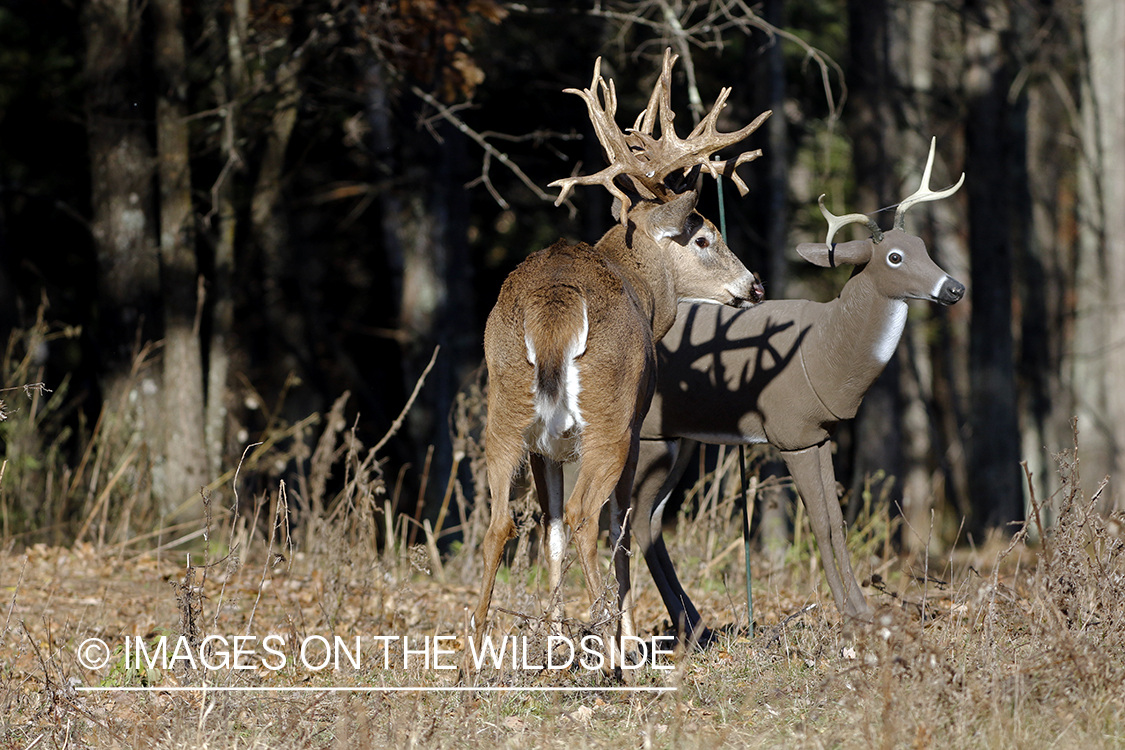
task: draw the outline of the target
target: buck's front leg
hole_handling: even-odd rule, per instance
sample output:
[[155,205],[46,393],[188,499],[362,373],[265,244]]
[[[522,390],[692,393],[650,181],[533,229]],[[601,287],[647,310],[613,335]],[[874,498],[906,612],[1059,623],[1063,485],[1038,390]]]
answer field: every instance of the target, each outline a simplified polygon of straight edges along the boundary
[[636,633],[633,615],[633,600],[631,588],[630,559],[631,536],[630,531],[632,520],[629,512],[640,441],[635,436],[631,443],[629,454],[611,500],[610,529],[609,543],[613,554],[615,573],[618,585],[618,607],[621,614],[618,629],[618,644],[624,636],[635,637]]
[[[701,625],[701,617],[690,598],[680,583],[663,538],[663,513],[667,503],[695,453],[698,443],[687,439],[665,442],[643,446],[635,485],[642,481],[640,475],[658,471],[661,460],[671,462],[671,467],[658,490],[653,494],[642,485],[636,493],[633,532],[680,641],[685,645],[697,642],[705,645],[710,641],[711,632]],[[658,458],[654,456],[655,450],[665,454]],[[646,459],[644,452],[646,448],[649,455]]]
[[801,499],[805,506],[819,551],[823,569],[837,609],[843,614],[846,599],[834,556],[831,537],[828,504],[837,501],[834,486],[829,496],[824,485],[820,464],[820,456],[818,446],[802,450],[782,453],[783,458],[792,476]]

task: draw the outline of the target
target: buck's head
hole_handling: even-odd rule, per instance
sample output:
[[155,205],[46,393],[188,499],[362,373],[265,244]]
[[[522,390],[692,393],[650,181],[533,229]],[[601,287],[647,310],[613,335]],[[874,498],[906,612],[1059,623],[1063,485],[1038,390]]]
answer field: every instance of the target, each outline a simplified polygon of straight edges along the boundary
[[670,268],[677,298],[684,300],[748,307],[761,301],[764,295],[760,282],[733,254],[714,225],[695,211],[702,170],[717,178],[728,176],[744,196],[748,189],[735,170],[740,165],[761,156],[761,150],[747,151],[732,159],[713,161],[711,155],[748,137],[771,114],[767,111],[739,131],[718,133],[716,123],[730,90],[723,90],[709,113],[684,140],[675,133],[670,97],[671,70],[678,56],[666,50],[661,74],[645,110],[641,112],[632,128],[621,131],[615,121],[617,101],[612,80],[607,84],[600,75],[600,57],[595,64],[593,81],[587,90],[567,89],[584,99],[595,132],[610,164],[597,174],[565,178],[551,183],[562,188],[556,204],[561,203],[576,184],[601,184],[614,196],[614,216],[621,222],[626,242],[632,243],[638,255],[658,260]]
[[[657,201],[637,201],[630,212],[626,229],[626,241],[648,245],[639,249],[647,256],[664,258],[672,273],[676,297],[682,301],[728,305],[741,308],[749,307],[764,300],[764,290],[758,277],[746,268],[730,249],[716,226],[695,210],[700,186],[697,179],[695,185],[663,202]],[[620,203],[615,202],[615,218],[620,210]]]
[[[866,265],[864,274],[870,277],[876,289],[890,299],[924,299],[947,305],[954,304],[964,296],[965,286],[945,273],[930,257],[924,242],[919,237],[907,233],[904,228],[905,212],[916,203],[944,198],[956,192],[963,185],[964,173],[956,184],[942,191],[930,191],[929,181],[934,155],[933,139],[919,190],[899,204],[893,229],[884,233],[871,218],[863,214],[833,215],[825,207],[823,194],[819,200],[820,209],[830,226],[825,243],[803,243],[796,248],[802,257],[818,266],[833,267],[841,264]],[[871,238],[834,244],[833,237],[838,229],[850,223],[864,223],[871,232]]]

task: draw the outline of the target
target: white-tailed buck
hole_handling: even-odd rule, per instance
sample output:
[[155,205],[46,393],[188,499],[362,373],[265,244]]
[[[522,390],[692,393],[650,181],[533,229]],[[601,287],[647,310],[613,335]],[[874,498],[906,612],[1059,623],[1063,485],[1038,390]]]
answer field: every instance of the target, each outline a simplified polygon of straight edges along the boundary
[[[796,250],[806,260],[824,268],[848,263],[859,267],[835,299],[825,304],[806,300],[773,300],[743,311],[682,305],[677,321],[658,349],[658,388],[642,429],[642,439],[664,439],[675,453],[673,467],[657,494],[642,493],[635,499],[634,532],[673,623],[683,636],[698,637],[699,615],[678,580],[662,538],[662,515],[666,502],[694,452],[696,442],[736,445],[768,443],[778,447],[806,507],[836,608],[847,618],[864,618],[871,612],[852,571],[832,462],[830,440],[837,422],[854,417],[865,393],[894,354],[907,318],[907,299],[922,299],[949,305],[961,300],[966,288],[933,263],[922,240],[904,231],[905,212],[916,203],[949,197],[962,186],[964,175],[953,187],[935,193],[928,188],[935,148],[933,140],[919,190],[898,205],[893,229],[884,233],[873,220],[859,213],[833,217],[820,197],[819,205],[830,227],[824,243],[802,243]],[[873,237],[836,244],[832,240],[838,228],[851,223],[865,223]],[[660,458],[646,453],[646,463],[639,470],[644,477]]]
[[[558,243],[529,257],[508,276],[487,322],[484,342],[489,379],[486,457],[491,499],[491,521],[483,543],[484,578],[472,625],[483,634],[502,550],[515,529],[508,505],[512,479],[528,455],[543,516],[552,598],[557,602],[565,542],[563,519],[573,532],[587,585],[595,602],[601,591],[597,554],[600,509],[612,495],[615,499],[614,525],[619,527],[629,502],[636,461],[640,425],[655,388],[655,344],[672,326],[679,301],[689,300],[747,307],[761,300],[761,284],[733,255],[714,226],[695,211],[700,170],[731,177],[743,194],[747,190],[734,169],[761,154],[756,150],[725,161],[709,161],[712,154],[749,136],[769,113],[734,133],[717,133],[716,120],[729,91],[724,89],[710,114],[682,141],[674,131],[670,95],[671,68],[677,58],[666,51],[662,72],[647,106],[632,129],[622,132],[614,121],[617,105],[614,84],[603,81],[597,60],[590,89],[567,91],[582,96],[610,166],[597,174],[558,180],[560,203],[575,184],[601,184],[615,197],[615,215],[621,220],[594,245]],[[619,632],[631,636],[627,557],[623,551],[616,561],[623,616]],[[575,487],[564,509],[562,463],[581,460]],[[551,613],[558,623],[562,604],[555,604]],[[622,528],[614,528],[613,542],[622,536]]]

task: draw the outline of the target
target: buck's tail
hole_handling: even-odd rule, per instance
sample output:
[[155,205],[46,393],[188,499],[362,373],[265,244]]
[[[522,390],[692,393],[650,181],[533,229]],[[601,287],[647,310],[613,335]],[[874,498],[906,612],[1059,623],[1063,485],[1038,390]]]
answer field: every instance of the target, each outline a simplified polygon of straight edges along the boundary
[[525,340],[528,361],[535,367],[535,374],[532,387],[538,417],[543,420],[548,435],[556,438],[582,420],[577,407],[577,398],[580,386],[575,360],[585,352],[589,328],[586,303],[580,292],[573,287],[559,286],[537,294],[534,298],[526,301]]

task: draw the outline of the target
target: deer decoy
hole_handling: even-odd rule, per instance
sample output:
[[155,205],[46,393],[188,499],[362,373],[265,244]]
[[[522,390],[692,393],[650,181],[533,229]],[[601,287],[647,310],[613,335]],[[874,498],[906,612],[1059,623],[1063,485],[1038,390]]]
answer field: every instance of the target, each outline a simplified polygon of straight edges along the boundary
[[[677,58],[668,51],[648,105],[630,130],[620,131],[615,121],[617,102],[614,84],[601,79],[599,58],[588,90],[566,90],[582,97],[610,166],[594,175],[571,177],[551,183],[562,187],[559,203],[576,184],[601,184],[614,196],[616,224],[593,246],[560,242],[527,258],[509,275],[487,320],[484,345],[489,381],[485,455],[491,496],[491,519],[483,544],[484,578],[472,625],[483,634],[502,551],[515,528],[508,505],[513,477],[528,455],[545,528],[553,618],[557,623],[563,612],[558,594],[565,544],[564,520],[573,532],[587,585],[595,602],[602,590],[596,556],[600,510],[610,496],[614,498],[612,541],[629,535],[622,518],[629,504],[641,423],[655,388],[656,343],[673,325],[679,301],[690,300],[746,308],[762,299],[761,282],[736,259],[713,224],[695,211],[701,170],[731,177],[744,195],[747,187],[733,170],[761,154],[755,150],[725,161],[709,161],[713,152],[746,139],[770,113],[766,112],[737,132],[719,133],[715,124],[730,89],[723,90],[709,115],[684,139],[677,138],[670,101],[671,69]],[[619,549],[614,559],[619,582],[620,635],[633,635],[626,551]],[[582,460],[575,486],[564,510],[562,464]]]
[[[662,515],[668,498],[689,462],[697,442],[737,445],[767,443],[777,446],[806,506],[831,594],[840,613],[847,618],[866,618],[871,611],[856,580],[846,546],[845,527],[837,494],[830,439],[838,422],[854,417],[866,392],[894,354],[907,320],[907,299],[931,300],[947,306],[961,300],[966,288],[935,265],[921,239],[904,231],[905,214],[913,204],[949,197],[963,185],[964,173],[955,185],[935,193],[929,187],[935,143],[933,139],[919,190],[898,205],[893,229],[884,232],[865,214],[831,215],[820,196],[819,206],[829,225],[825,243],[802,243],[796,250],[807,261],[826,268],[848,263],[859,267],[834,301],[822,303],[806,300],[772,300],[743,311],[682,305],[676,322],[658,348],[658,388],[642,428],[642,439],[663,439],[675,454],[671,471],[656,494],[634,497],[634,533],[670,616],[682,636],[699,637],[700,616],[678,580],[662,536]],[[866,224],[871,238],[838,243],[832,241],[839,228],[852,223]],[[659,459],[654,456],[638,470],[642,477]]]

